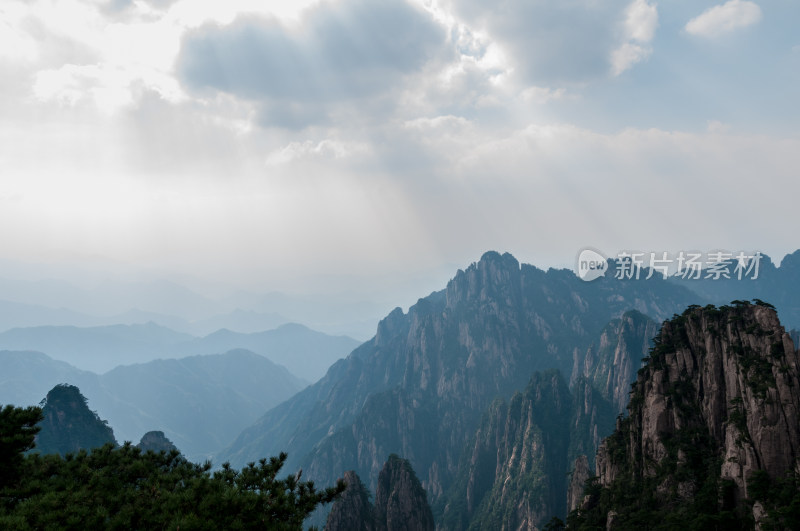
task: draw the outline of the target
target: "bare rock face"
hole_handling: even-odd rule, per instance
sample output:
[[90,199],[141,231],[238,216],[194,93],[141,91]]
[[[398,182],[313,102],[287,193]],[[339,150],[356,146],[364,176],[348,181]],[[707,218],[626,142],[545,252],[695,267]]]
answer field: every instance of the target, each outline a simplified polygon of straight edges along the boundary
[[340,498],[335,502],[327,520],[325,531],[434,531],[434,521],[425,491],[408,461],[393,454],[388,459],[379,475],[374,507],[369,500],[369,493],[355,472],[349,471],[345,473],[344,478],[347,488]]
[[378,476],[378,485],[375,498],[375,510],[376,530],[381,531],[432,531],[434,527],[433,515],[425,493],[409,462],[395,455],[391,455]]
[[581,454],[575,461],[568,488],[567,495],[567,510],[571,512],[579,507],[582,503],[584,496],[584,487],[586,480],[590,478],[590,473],[587,456]]
[[[797,352],[790,336],[781,325],[773,308],[765,303],[752,304],[734,300],[733,306],[692,308],[664,324],[646,366],[640,370],[631,392],[628,418],[618,419],[616,432],[604,441],[597,454],[596,463],[600,486],[621,493],[623,483],[640,489],[651,488],[656,507],[695,505],[693,510],[724,517],[735,512],[763,513],[761,506],[753,507],[754,497],[750,483],[756,477],[776,480],[796,470],[800,451],[800,377]],[[605,511],[616,510],[615,523],[627,515],[617,506],[608,506]],[[698,507],[696,497],[705,497],[707,507]]]
[[658,331],[657,323],[642,313],[633,310],[610,322],[603,330],[597,342],[592,345],[582,358],[575,352],[573,370],[569,385],[574,386],[582,376],[591,382],[604,398],[610,401],[618,413],[624,412],[627,405],[630,385],[636,379],[636,372],[641,366],[641,359],[647,356],[652,345],[651,341]]
[[[703,427],[720,448],[723,459],[721,476],[736,481],[738,496],[747,497],[746,478],[755,470],[766,470],[773,478],[792,468],[800,453],[800,431],[798,427],[800,403],[800,381],[798,377],[798,355],[790,338],[778,321],[776,313],[768,307],[752,305],[727,311],[695,309],[681,319],[665,323],[661,336],[661,353],[654,353],[654,358],[638,379],[633,394],[631,415],[642,431],[638,447],[645,463],[658,463],[669,454],[664,440],[685,428]],[[655,474],[655,464],[646,464],[645,475]],[[605,484],[608,478],[600,477]]]

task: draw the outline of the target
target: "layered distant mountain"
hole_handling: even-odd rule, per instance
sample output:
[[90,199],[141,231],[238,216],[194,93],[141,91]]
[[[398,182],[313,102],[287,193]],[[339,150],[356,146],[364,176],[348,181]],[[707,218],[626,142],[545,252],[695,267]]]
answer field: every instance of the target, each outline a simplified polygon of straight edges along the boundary
[[[417,472],[432,504],[440,509],[459,472],[463,450],[468,447],[494,399],[509,400],[515,392],[525,390],[534,372],[552,368],[564,375],[572,374],[575,357],[581,358],[592,346],[612,355],[617,349],[600,345],[605,330],[630,309],[659,321],[699,300],[697,294],[658,278],[624,281],[608,278],[585,283],[567,270],[541,270],[529,265],[520,265],[511,255],[489,252],[449,282],[446,289],[420,300],[405,313],[398,308],[380,322],[376,336],[330,368],[324,378],[266,414],[219,456],[238,465],[287,449],[290,453],[288,469],[302,467],[307,477],[326,484],[352,468],[370,488],[375,488],[382,463],[391,452],[407,458]],[[612,403],[617,390],[613,384],[608,400],[592,387],[579,393],[589,414],[575,418],[598,443],[603,435],[599,410],[590,404],[592,397]],[[623,351],[639,356],[628,364],[628,374],[634,374],[648,339],[639,338]],[[566,458],[559,461],[562,476],[569,472]],[[596,380],[615,382],[617,378],[609,374]],[[490,491],[494,476],[482,480]],[[645,334],[647,325],[631,327]],[[557,441],[568,449],[570,439]],[[614,427],[609,420],[606,433]],[[571,401],[569,393],[562,400]]]
[[292,373],[309,382],[318,380],[335,361],[347,355],[360,342],[345,336],[330,336],[297,324],[285,324],[273,330],[250,334],[235,333],[228,330],[221,330],[203,338],[197,338],[151,323],[136,325],[119,325],[96,327],[49,326],[13,329],[0,334],[0,350],[28,350],[44,352],[53,358],[67,362],[76,367],[98,373],[104,373],[119,365],[148,362],[160,358],[176,358],[194,355],[216,354],[242,348],[265,356],[275,363],[287,367]]
[[240,431],[253,422],[265,411],[290,397],[305,386],[304,382],[262,356],[245,350],[235,350],[224,354],[190,357],[119,367],[103,375],[79,370],[64,362],[56,361],[41,353],[0,351],[0,404],[35,405],[56,384],[69,383],[80,388],[92,408],[108,421],[121,441],[137,441],[146,431],[161,430],[176,444],[187,457],[202,461],[231,442]]
[[21,351],[26,350],[44,352],[55,359],[68,362],[73,366],[99,373],[105,372],[119,365],[149,361],[161,357],[173,357],[167,355],[176,345],[193,340],[192,336],[175,332],[167,328],[151,323],[136,325],[118,325],[82,328],[70,326],[47,326],[11,329],[0,334],[0,349]]
[[300,324],[284,324],[275,329],[257,333],[245,334],[223,329],[202,338],[176,345],[172,352],[182,356],[223,352],[236,348],[247,349],[262,355],[274,362],[285,367],[293,374],[310,382],[315,382],[324,375],[332,364],[347,355],[361,343],[347,336],[332,336],[312,330]]

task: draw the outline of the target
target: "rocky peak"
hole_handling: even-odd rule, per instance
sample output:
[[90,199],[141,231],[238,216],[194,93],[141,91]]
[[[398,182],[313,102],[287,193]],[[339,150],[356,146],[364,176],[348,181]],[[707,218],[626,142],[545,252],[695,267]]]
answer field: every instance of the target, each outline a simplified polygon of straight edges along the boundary
[[164,431],[150,431],[143,435],[137,447],[141,449],[143,452],[150,451],[157,453],[163,451],[168,453],[178,448],[165,436]]
[[384,465],[379,475],[374,507],[369,500],[369,493],[355,472],[349,471],[345,473],[344,478],[347,488],[343,494],[334,504],[325,527],[326,531],[432,531],[434,527],[433,515],[427,500],[426,494],[413,469],[408,461],[392,454]]
[[108,443],[117,444],[113,434],[113,430],[94,412],[89,409],[86,399],[77,387],[66,384],[59,384],[52,389],[41,403],[43,418],[40,424],[41,428],[35,439],[35,451],[45,454],[57,453],[63,455],[76,452],[82,449],[88,450],[102,446]]
[[432,512],[427,500],[426,494],[411,465],[408,461],[392,453],[378,476],[378,484],[375,499],[375,516],[377,529],[389,531],[422,531],[435,529]]
[[484,254],[478,262],[472,264],[464,271],[459,270],[455,277],[448,284],[446,290],[447,308],[455,308],[458,304],[466,301],[483,302],[494,300],[509,302],[519,290],[520,264],[510,253],[501,254],[491,251]]
[[[640,371],[631,392],[628,418],[618,419],[616,432],[604,441],[596,457],[600,485],[615,494],[629,489],[629,497],[653,496],[659,507],[693,506],[693,510],[719,518],[743,507],[752,514],[754,477],[776,480],[796,470],[800,449],[800,375],[798,371],[798,353],[770,304],[734,301],[731,306],[701,308],[694,306],[664,324],[645,366]],[[616,511],[615,522],[634,517],[637,510],[622,507],[624,496],[612,497],[610,505],[601,508],[601,512]]]

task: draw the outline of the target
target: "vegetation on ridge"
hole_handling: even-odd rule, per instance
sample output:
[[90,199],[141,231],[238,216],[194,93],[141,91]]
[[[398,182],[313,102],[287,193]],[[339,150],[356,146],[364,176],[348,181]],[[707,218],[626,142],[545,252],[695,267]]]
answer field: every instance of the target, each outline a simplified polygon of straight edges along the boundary
[[344,483],[318,491],[312,481],[300,481],[300,474],[280,479],[276,478],[288,455],[284,454],[247,465],[238,472],[225,463],[221,470],[211,473],[211,463],[200,465],[187,461],[177,452],[143,452],[129,443],[117,448],[109,443],[89,453],[85,450],[61,456],[25,452],[33,447],[35,435],[43,416],[40,408],[32,407],[25,409],[8,406],[0,410],[0,529],[252,529],[301,530],[304,519],[320,504],[331,502],[345,489]]

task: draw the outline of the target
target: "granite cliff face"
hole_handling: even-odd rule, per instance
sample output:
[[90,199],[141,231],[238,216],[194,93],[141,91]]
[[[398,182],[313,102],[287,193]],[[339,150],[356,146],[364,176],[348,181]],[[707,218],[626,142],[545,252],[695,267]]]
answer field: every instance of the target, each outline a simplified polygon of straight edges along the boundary
[[341,496],[335,501],[327,518],[325,531],[376,531],[374,508],[370,501],[370,493],[353,470],[344,473],[343,479],[347,486]]
[[628,402],[631,383],[636,379],[636,374],[641,365],[641,359],[647,357],[652,345],[652,340],[658,332],[658,323],[640,312],[634,310],[625,313],[621,318],[613,320],[603,329],[597,342],[591,345],[582,358],[576,351],[570,384],[574,385],[581,376],[590,380],[592,386],[600,392],[603,397],[611,402],[618,413],[624,412]]
[[737,526],[758,525],[772,504],[765,484],[781,481],[798,472],[800,452],[800,375],[798,371],[798,353],[771,306],[734,301],[733,306],[716,307],[692,307],[664,324],[645,367],[641,369],[631,392],[628,417],[618,420],[615,433],[605,440],[597,454],[598,485],[592,488],[575,527],[581,522],[620,528],[633,527],[638,519],[646,515],[679,525],[686,521],[706,518]]
[[524,389],[534,371],[557,367],[564,374],[571,373],[575,349],[584,353],[608,323],[634,307],[658,319],[686,307],[695,297],[688,291],[656,278],[646,281],[620,281],[608,278],[585,283],[568,270],[544,271],[528,265],[521,265],[509,254],[490,253],[454,277],[445,290],[422,299],[406,313],[397,308],[379,324],[376,336],[330,369],[324,378],[266,414],[261,420],[240,435],[236,442],[217,458],[237,466],[290,448],[289,470],[300,467],[315,481],[331,482],[353,468],[374,489],[384,456],[394,452],[407,457],[414,465],[432,501],[438,500],[453,481],[463,447],[475,433],[482,415],[497,396],[508,398],[516,391]]
[[585,483],[591,476],[587,456],[582,454],[575,460],[568,487],[567,494],[567,510],[571,512],[578,508],[582,504],[584,497],[584,489]]
[[425,492],[408,461],[395,455],[390,455],[379,475],[374,507],[369,501],[369,493],[355,472],[351,471],[346,472],[344,478],[347,488],[341,497],[335,502],[327,520],[326,531],[433,531],[434,525],[433,516]]
[[468,449],[462,456],[455,484],[449,491],[439,524],[440,529],[494,529],[501,530],[536,529],[556,514],[564,514],[565,473],[567,469],[572,398],[563,377],[558,371],[551,370],[543,373],[535,373],[525,391],[514,395],[509,402],[497,398],[484,417]]

